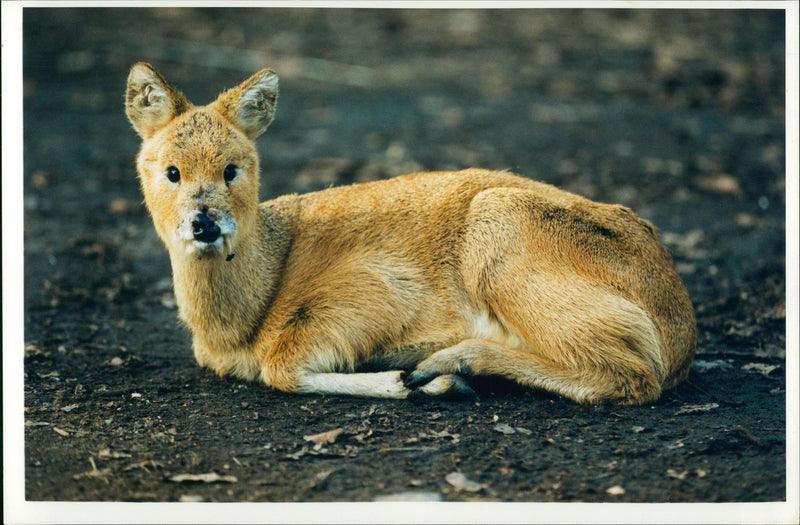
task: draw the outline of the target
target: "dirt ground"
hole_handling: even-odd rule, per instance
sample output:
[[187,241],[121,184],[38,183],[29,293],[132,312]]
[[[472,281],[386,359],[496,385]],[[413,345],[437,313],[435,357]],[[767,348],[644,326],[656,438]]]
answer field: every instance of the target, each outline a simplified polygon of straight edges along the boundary
[[[786,500],[784,11],[512,10],[453,11],[305,9],[113,9],[26,9],[24,13],[24,106],[25,498],[38,501],[370,502],[386,500],[540,502],[770,502]],[[123,94],[128,68],[139,59],[153,63],[194,102],[203,103],[266,65],[281,75],[281,96],[275,122],[261,139],[262,198],[390,176],[420,169],[454,169],[472,166],[511,170],[602,201],[623,203],[657,225],[695,304],[699,333],[696,360],[688,380],[650,406],[581,406],[560,397],[487,381],[479,386],[479,402],[420,402],[286,395],[257,384],[222,378],[194,364],[189,333],[177,322],[168,260],[143,205],[133,162],[140,141],[124,117]],[[329,444],[308,438],[331,431]]]

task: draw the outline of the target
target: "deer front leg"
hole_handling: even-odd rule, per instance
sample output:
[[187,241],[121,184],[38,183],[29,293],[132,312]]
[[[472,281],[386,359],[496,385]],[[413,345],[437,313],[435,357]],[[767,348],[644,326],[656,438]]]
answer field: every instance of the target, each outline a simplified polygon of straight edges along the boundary
[[267,385],[284,391],[309,394],[325,394],[396,399],[404,399],[410,396],[424,396],[454,398],[476,398],[475,394],[462,378],[451,374],[446,374],[432,378],[415,388],[405,387],[406,372],[401,370],[363,373],[346,373],[331,371],[312,371],[307,368],[291,373],[285,366],[289,363],[284,363],[284,368],[276,367],[274,360],[262,369],[262,379]]

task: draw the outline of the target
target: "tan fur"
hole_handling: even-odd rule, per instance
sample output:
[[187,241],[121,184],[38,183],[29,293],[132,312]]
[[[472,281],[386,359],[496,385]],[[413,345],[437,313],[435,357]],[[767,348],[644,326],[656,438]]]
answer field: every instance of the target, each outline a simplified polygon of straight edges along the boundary
[[[585,402],[645,403],[687,375],[697,341],[695,320],[689,297],[653,227],[622,206],[601,204],[512,174],[473,169],[457,172],[422,173],[302,195],[290,195],[258,204],[259,162],[253,140],[266,129],[274,113],[278,92],[277,77],[270,69],[261,71],[208,106],[194,107],[148,64],[136,64],[129,76],[126,111],[144,142],[136,163],[142,188],[157,232],[169,250],[180,317],[192,330],[195,355],[200,365],[290,392],[316,392],[402,398],[413,392],[437,394],[466,389],[459,375],[497,375]],[[193,239],[192,222],[203,211],[223,228],[220,239],[211,244]],[[227,164],[238,166],[238,176],[227,184],[222,177]],[[170,182],[165,172],[172,165],[180,170],[180,182]]]

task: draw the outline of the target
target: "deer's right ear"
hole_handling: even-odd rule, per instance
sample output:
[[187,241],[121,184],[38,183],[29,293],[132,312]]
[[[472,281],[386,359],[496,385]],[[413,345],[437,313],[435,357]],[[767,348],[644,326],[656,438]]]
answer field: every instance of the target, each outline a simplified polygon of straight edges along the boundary
[[183,95],[168,84],[164,77],[148,64],[144,63],[137,63],[132,67],[128,78],[126,94],[126,114],[138,134],[144,139],[150,138],[160,129],[174,118],[188,109],[189,103]]

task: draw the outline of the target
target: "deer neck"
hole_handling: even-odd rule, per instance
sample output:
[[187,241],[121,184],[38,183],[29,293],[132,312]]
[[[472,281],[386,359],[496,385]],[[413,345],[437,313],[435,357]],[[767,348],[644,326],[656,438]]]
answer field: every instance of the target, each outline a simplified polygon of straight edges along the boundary
[[239,238],[233,251],[233,256],[198,257],[190,254],[170,252],[175,292],[181,320],[187,324],[196,338],[200,338],[207,346],[221,350],[240,348],[255,338],[269,310],[286,255],[287,243],[271,234],[270,228],[255,227],[250,233]]

